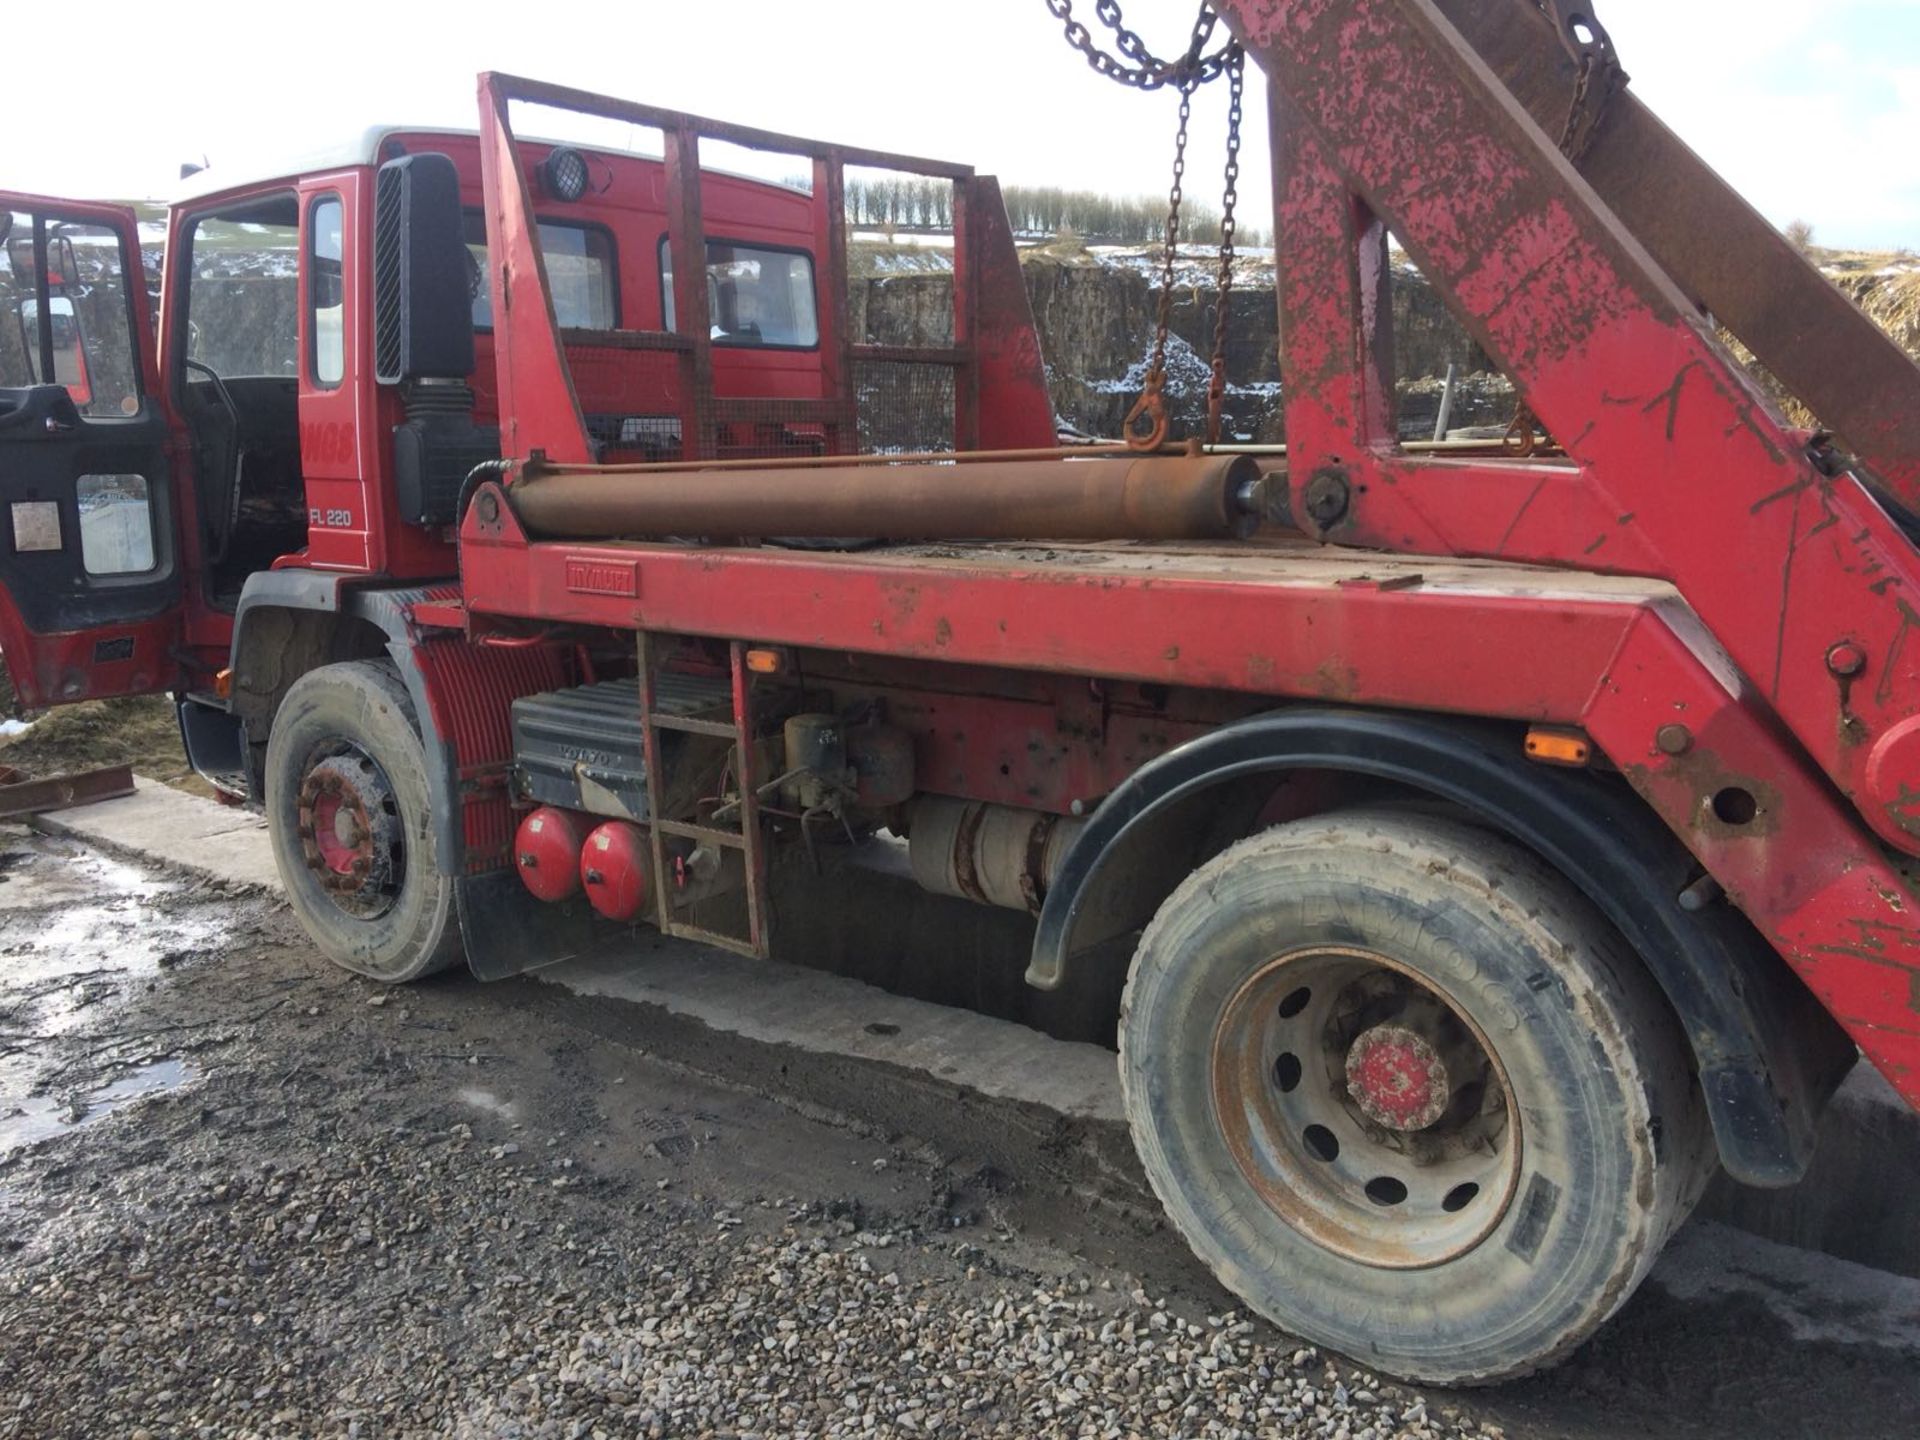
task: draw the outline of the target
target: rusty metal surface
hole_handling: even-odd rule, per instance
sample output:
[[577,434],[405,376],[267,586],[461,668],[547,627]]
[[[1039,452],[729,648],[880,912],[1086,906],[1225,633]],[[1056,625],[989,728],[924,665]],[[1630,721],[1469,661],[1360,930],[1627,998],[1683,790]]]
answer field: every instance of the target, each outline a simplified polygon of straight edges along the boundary
[[[1290,469],[1295,477],[1338,466],[1362,501],[1323,534],[1406,549],[1418,544],[1399,479],[1425,463],[1381,453],[1354,419],[1355,324],[1363,340],[1387,324],[1354,295],[1353,262],[1300,266],[1291,221],[1326,229],[1333,198],[1387,222],[1566,449],[1594,502],[1589,518],[1615,517],[1560,553],[1544,547],[1528,557],[1582,567],[1591,553],[1625,544],[1681,590],[1724,648],[1879,836],[1908,851],[1920,851],[1920,810],[1902,798],[1920,792],[1920,747],[1894,728],[1920,706],[1920,646],[1907,644],[1915,621],[1904,597],[1920,584],[1920,555],[1854,479],[1826,474],[1716,340],[1712,327],[1427,0],[1223,0],[1223,14],[1283,92],[1292,124],[1276,133],[1279,173],[1307,188],[1279,187],[1279,228],[1289,236],[1287,271]],[[1506,534],[1536,521],[1533,490],[1515,484],[1504,504],[1465,526],[1479,553],[1497,553]],[[1875,676],[1841,703],[1821,657],[1838,639],[1851,639],[1876,658]],[[1284,157],[1312,150],[1320,163],[1301,168]]]
[[[1066,448],[1056,446],[949,452],[859,453],[781,458],[778,469],[789,471],[884,466],[923,462],[962,466],[1012,460],[1040,460],[1134,455],[1130,447],[1119,442]],[[749,458],[658,462],[630,465],[581,465],[547,464],[540,467],[542,474],[621,473],[640,475],[770,468],[766,459]]]
[[[1615,93],[1580,162],[1581,174],[1689,295],[1744,342],[1778,379],[1809,406],[1908,508],[1920,508],[1920,367],[1786,238],[1709,167],[1628,89]],[[1434,0],[1437,6],[1539,124],[1551,132],[1559,124],[1575,81],[1574,63],[1554,35],[1554,27],[1530,0]]]
[[[1222,0],[1223,15],[1276,85],[1276,226],[1287,238],[1281,279],[1292,478],[1338,470],[1356,501],[1317,533],[1337,540],[1623,569],[1671,579],[1689,605],[1635,625],[1636,644],[1606,667],[1583,724],[1905,1096],[1920,1103],[1920,950],[1909,889],[1865,827],[1904,851],[1920,850],[1920,642],[1914,643],[1920,555],[1859,482],[1827,471],[1716,340],[1711,320],[1607,205],[1429,0]],[[1387,343],[1389,326],[1360,280],[1377,221],[1384,221],[1565,448],[1574,475],[1499,478],[1499,467],[1405,458],[1375,429],[1363,368]],[[1661,750],[1656,733],[1684,711],[1696,741],[1683,756]],[[1853,646],[1867,661],[1855,675],[1834,675],[1826,662],[1836,645]],[[1543,654],[1539,635],[1519,653]]]
[[524,478],[507,491],[511,506],[530,534],[546,538],[597,539],[676,535],[858,536],[881,539],[917,539],[948,536],[1029,539],[1160,539],[1230,537],[1248,532],[1252,517],[1237,498],[1241,487],[1258,482],[1258,466],[1246,457],[1146,457],[1133,459],[1009,461],[971,465],[962,472],[947,464],[915,464],[793,473],[777,468],[655,474],[579,469]]
[[968,253],[975,258],[969,293],[976,377],[976,441],[984,451],[1046,444],[1054,435],[1054,417],[1033,313],[1000,188],[994,177],[982,176],[960,183],[958,197],[968,224]]
[[135,793],[130,766],[118,765],[89,771],[34,780],[15,780],[0,784],[0,819],[43,813],[101,800],[123,797]]
[[[1517,1097],[1499,1055],[1478,1026],[1422,973],[1367,948],[1326,945],[1288,951],[1266,962],[1228,999],[1215,1029],[1209,1062],[1214,1108],[1229,1151],[1248,1186],[1287,1224],[1336,1254],[1385,1269],[1421,1269],[1455,1258],[1479,1245],[1506,1215],[1522,1172],[1524,1095]],[[1348,1084],[1349,1065],[1370,1041],[1369,1017],[1398,1003],[1426,1008],[1452,1028],[1456,1089],[1425,1116],[1394,1115],[1390,1124],[1376,1118]],[[1383,1179],[1401,1187],[1393,1199],[1376,1190]]]
[[1048,889],[1057,877],[1067,852],[1086,821],[1031,809],[984,803],[929,793],[915,801],[910,812],[908,857],[916,883],[933,892],[1038,915]]

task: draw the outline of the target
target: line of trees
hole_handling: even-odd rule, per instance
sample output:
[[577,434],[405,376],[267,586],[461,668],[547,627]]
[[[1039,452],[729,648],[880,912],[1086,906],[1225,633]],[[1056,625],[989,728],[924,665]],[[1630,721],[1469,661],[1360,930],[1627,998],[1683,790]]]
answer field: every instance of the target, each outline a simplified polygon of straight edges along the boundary
[[[1002,192],[1013,228],[1021,238],[1051,238],[1067,231],[1092,244],[1147,245],[1164,239],[1167,201],[1149,197],[1119,197],[1061,187],[1009,185]],[[949,181],[891,174],[877,177],[848,176],[844,188],[849,223],[869,229],[944,230],[952,225],[953,187]],[[1180,238],[1183,243],[1201,245],[1218,243],[1220,218],[1217,207],[1189,196],[1182,206]],[[1241,243],[1263,244],[1264,232],[1243,222],[1236,229]]]

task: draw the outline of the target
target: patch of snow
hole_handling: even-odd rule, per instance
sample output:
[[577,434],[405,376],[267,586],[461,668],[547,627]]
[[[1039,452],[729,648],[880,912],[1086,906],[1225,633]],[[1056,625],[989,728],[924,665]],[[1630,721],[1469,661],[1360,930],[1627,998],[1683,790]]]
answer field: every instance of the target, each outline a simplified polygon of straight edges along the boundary
[[[1165,366],[1165,390],[1172,395],[1189,390],[1205,391],[1211,380],[1211,366],[1180,335],[1168,333]],[[1138,393],[1144,386],[1150,365],[1151,347],[1121,377],[1087,381],[1089,389],[1101,394]]]

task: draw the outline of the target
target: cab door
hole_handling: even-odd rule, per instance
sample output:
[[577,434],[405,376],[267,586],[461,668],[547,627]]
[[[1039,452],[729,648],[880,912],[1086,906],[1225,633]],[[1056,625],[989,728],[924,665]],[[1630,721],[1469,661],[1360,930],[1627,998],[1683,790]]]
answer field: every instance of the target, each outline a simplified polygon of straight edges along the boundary
[[0,644],[19,703],[26,708],[176,688],[182,681],[179,659],[183,588],[176,542],[173,426],[161,386],[135,214],[130,208],[0,192]]

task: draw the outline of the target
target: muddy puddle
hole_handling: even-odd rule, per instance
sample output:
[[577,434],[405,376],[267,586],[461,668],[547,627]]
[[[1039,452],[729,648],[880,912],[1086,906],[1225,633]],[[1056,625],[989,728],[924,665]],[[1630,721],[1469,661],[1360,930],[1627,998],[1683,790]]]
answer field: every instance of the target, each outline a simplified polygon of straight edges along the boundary
[[170,968],[203,958],[223,947],[226,918],[217,904],[190,896],[184,883],[90,851],[79,844],[15,827],[0,827],[0,1155],[101,1120],[152,1095],[192,1083],[198,1071],[166,1036],[146,1033],[127,1004]]
[[140,1066],[122,1077],[94,1090],[67,1095],[30,1095],[13,1102],[5,1113],[0,1113],[0,1153],[66,1133],[101,1120],[149,1096],[184,1086],[198,1077],[198,1069],[182,1059],[165,1059]]

